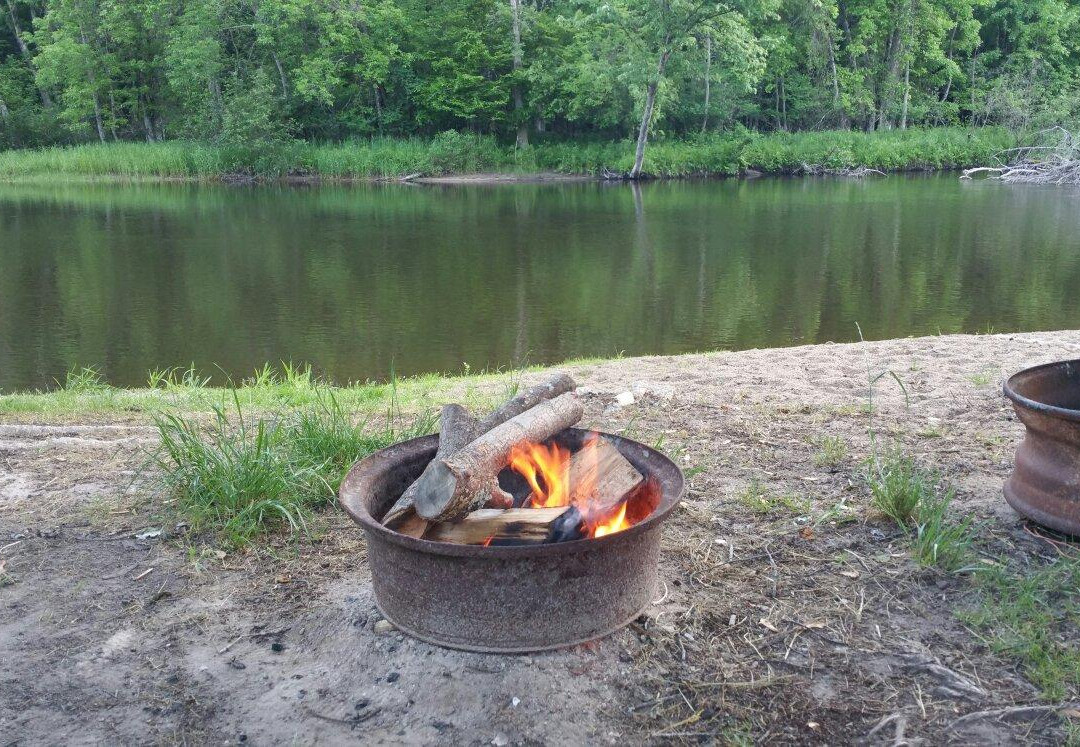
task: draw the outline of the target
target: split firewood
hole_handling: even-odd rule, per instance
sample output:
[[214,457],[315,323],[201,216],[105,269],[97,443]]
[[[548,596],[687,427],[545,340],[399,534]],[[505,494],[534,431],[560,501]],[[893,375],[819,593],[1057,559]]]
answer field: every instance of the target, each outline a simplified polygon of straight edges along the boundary
[[597,436],[571,457],[569,472],[570,503],[581,508],[586,517],[590,519],[594,516],[609,516],[645,480],[639,471],[629,462],[609,439]]
[[521,508],[499,509],[479,509],[471,512],[458,521],[433,523],[423,536],[424,539],[459,544],[542,543],[547,540],[551,523],[568,510],[564,507],[537,509]]
[[573,393],[565,393],[554,399],[542,402],[483,434],[449,457],[436,458],[420,478],[414,503],[417,514],[428,520],[443,521],[459,518],[490,499],[490,490],[484,490],[507,463],[512,446],[526,441],[541,442],[578,422],[583,414],[582,403]]
[[[571,391],[576,387],[574,380],[566,373],[558,372],[539,384],[522,391],[494,411],[479,423],[468,414],[464,407],[454,404],[444,406],[440,420],[440,439],[435,458],[428,464],[421,476],[427,475],[439,459],[453,455],[461,448],[485,433],[535,406],[540,402]],[[413,507],[420,479],[408,487],[382,519],[382,523],[395,531],[419,537],[427,527],[426,523],[417,516]],[[485,486],[493,506],[511,505],[512,499],[498,487],[497,478],[493,477]]]
[[621,453],[610,440],[597,436],[595,441],[589,442],[571,457],[569,468],[569,484],[571,508],[558,517],[549,527],[548,542],[561,542],[582,538],[588,525],[598,523],[614,514],[623,502],[629,500],[644,483],[644,478],[638,471]]

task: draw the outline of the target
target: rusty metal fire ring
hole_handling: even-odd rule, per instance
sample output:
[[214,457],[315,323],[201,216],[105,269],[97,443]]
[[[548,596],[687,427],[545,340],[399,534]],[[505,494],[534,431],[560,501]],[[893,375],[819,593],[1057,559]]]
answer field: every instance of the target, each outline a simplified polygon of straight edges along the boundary
[[[563,647],[602,637],[630,623],[657,595],[661,523],[681,500],[684,479],[678,467],[663,454],[635,441],[603,433],[642,474],[655,479],[662,490],[659,505],[647,519],[625,530],[602,537],[553,544],[501,547],[450,544],[413,538],[387,529],[378,520],[436,453],[437,436],[421,437],[385,448],[356,463],[341,484],[338,501],[366,533],[369,563],[377,606],[383,615],[401,630],[421,640],[451,648],[482,652],[523,653]],[[589,431],[572,428],[555,438],[576,450]]]
[[1004,384],[1004,394],[1012,401],[1016,414],[1026,428],[1025,438],[1017,449],[1014,469],[1004,487],[1005,499],[1018,513],[1038,523],[1067,534],[1080,536],[1080,359],[1046,364],[1023,370],[1013,375]]

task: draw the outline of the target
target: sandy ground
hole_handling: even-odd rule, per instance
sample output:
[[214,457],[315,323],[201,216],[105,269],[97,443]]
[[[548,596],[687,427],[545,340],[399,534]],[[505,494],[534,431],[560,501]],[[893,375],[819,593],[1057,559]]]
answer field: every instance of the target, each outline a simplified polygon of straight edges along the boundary
[[[1080,355],[1080,331],[1032,334],[934,337],[874,343],[622,360],[573,368],[586,393],[586,424],[657,443],[692,473],[683,505],[665,527],[661,573],[665,595],[631,627],[593,644],[532,656],[477,655],[444,650],[391,632],[379,634],[361,533],[335,508],[323,513],[320,538],[294,545],[277,538],[259,553],[225,555],[166,526],[159,536],[161,502],[141,468],[156,439],[147,421],[121,420],[58,425],[0,424],[0,705],[0,746],[67,743],[373,743],[548,744],[694,742],[748,736],[754,740],[793,743],[1056,743],[1063,737],[1056,715],[996,710],[1039,701],[1015,663],[995,656],[955,616],[970,600],[971,581],[914,565],[905,538],[869,509],[861,464],[868,452],[867,372],[894,371],[908,391],[883,378],[875,389],[875,428],[947,475],[958,490],[957,509],[984,522],[980,544],[988,552],[1050,557],[1054,552],[1005,505],[1000,490],[1022,430],[1000,393],[1002,377],[1029,364]],[[836,465],[814,462],[824,435],[842,438],[849,451]],[[737,498],[751,487],[775,500],[771,510],[753,511]],[[617,408],[615,394],[633,391],[635,404]]]

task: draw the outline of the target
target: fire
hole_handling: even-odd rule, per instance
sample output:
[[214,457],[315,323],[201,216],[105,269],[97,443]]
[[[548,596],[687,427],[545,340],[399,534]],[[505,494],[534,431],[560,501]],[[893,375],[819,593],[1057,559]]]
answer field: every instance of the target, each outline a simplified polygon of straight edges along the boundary
[[[540,444],[528,442],[512,448],[509,465],[527,480],[533,491],[529,499],[530,507],[541,508],[569,506],[569,467],[570,455],[569,451],[557,445],[547,446]],[[542,478],[542,486],[538,478]]]
[[597,449],[599,434],[591,434],[586,440],[578,458],[579,467],[571,476],[569,451],[556,444],[548,445],[530,442],[514,447],[510,456],[510,467],[524,477],[532,489],[527,505],[536,508],[558,507],[574,505],[581,513],[585,526],[585,536],[592,538],[605,536],[628,528],[634,524],[627,517],[627,502],[623,501],[617,508],[610,510],[594,505],[593,499],[598,468]]

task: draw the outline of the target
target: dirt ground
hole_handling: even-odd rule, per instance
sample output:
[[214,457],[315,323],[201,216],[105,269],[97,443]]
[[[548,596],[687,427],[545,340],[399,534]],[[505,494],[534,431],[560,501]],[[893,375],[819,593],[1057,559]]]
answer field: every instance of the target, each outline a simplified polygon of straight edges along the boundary
[[[444,650],[391,632],[379,634],[361,532],[336,508],[327,508],[316,540],[273,539],[259,552],[225,554],[161,521],[162,502],[142,468],[156,432],[142,416],[66,425],[0,424],[0,747],[65,743],[206,743],[611,744],[749,740],[788,743],[1057,743],[1063,735],[1054,710],[1010,708],[1040,702],[1014,662],[998,657],[955,617],[970,596],[971,580],[915,565],[906,538],[869,509],[862,462],[868,453],[867,372],[893,371],[905,385],[909,399],[890,378],[876,385],[874,426],[882,439],[896,439],[958,488],[957,509],[982,521],[980,546],[1001,553],[1052,556],[1054,546],[1038,538],[1005,504],[1000,490],[1022,430],[1000,392],[1002,377],[1026,365],[1080,355],[1080,331],[1032,334],[933,337],[873,343],[621,360],[570,368],[584,388],[587,425],[660,444],[691,474],[682,506],[665,526],[661,564],[663,596],[631,627],[593,644],[531,656],[478,655]],[[848,452],[826,465],[818,456],[825,435],[842,438]],[[748,508],[746,495],[764,495],[768,509]],[[635,403],[618,408],[615,395],[632,391]]]

